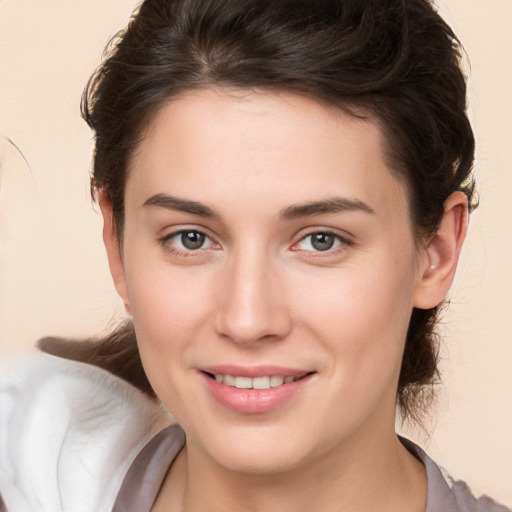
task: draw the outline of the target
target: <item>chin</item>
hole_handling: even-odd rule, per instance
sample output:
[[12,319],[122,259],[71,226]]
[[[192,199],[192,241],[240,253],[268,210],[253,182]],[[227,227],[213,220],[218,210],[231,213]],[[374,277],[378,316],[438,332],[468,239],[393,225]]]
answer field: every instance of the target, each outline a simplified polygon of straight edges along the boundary
[[290,436],[290,429],[261,426],[259,428],[254,426],[247,428],[227,428],[221,432],[216,433],[210,432],[205,442],[187,437],[189,446],[191,442],[208,456],[212,461],[230,471],[239,473],[258,474],[269,474],[285,472],[295,469],[309,459],[314,458],[314,453],[319,449],[311,441],[311,435],[303,434],[296,430]]
[[231,446],[224,450],[215,448],[210,455],[216,462],[227,470],[242,474],[264,475],[282,473],[293,470],[300,466],[303,460],[297,450],[285,450],[267,449],[256,446],[249,449],[245,447],[242,449]]

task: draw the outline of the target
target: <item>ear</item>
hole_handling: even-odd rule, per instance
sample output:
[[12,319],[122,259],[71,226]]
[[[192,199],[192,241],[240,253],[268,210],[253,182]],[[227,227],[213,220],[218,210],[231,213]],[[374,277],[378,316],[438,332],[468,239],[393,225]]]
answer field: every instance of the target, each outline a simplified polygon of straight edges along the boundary
[[110,270],[117,292],[123,300],[126,312],[131,316],[127,291],[125,271],[119,242],[117,234],[111,199],[105,191],[101,190],[98,194],[98,201],[103,218],[104,223],[103,228],[103,240],[106,248]]
[[438,229],[429,242],[425,250],[420,269],[420,280],[415,291],[414,300],[414,306],[421,309],[427,309],[435,307],[446,297],[454,277],[461,249],[467,233],[468,223],[468,203],[466,195],[461,192],[455,192],[448,197],[444,204],[444,214]]

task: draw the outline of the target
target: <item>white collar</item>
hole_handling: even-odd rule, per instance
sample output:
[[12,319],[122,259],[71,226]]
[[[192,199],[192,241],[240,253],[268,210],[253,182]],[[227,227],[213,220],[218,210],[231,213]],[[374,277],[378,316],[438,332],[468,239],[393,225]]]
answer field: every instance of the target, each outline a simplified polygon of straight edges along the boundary
[[125,381],[97,367],[44,354],[39,353],[31,356],[0,378],[0,490],[8,510],[19,512],[106,512],[111,510],[126,473],[135,457],[146,443],[159,431],[170,423],[171,419],[158,405]]

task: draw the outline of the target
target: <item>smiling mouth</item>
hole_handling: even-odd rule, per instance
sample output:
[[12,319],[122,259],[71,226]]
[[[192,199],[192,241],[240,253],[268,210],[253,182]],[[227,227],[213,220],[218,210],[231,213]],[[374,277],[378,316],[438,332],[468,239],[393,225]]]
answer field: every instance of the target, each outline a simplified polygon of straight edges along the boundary
[[221,374],[213,374],[205,372],[210,377],[218,382],[234,388],[243,389],[248,389],[263,390],[282,386],[302,379],[311,374],[311,372],[298,376],[288,376],[282,375],[262,376],[253,378],[245,376],[237,376]]

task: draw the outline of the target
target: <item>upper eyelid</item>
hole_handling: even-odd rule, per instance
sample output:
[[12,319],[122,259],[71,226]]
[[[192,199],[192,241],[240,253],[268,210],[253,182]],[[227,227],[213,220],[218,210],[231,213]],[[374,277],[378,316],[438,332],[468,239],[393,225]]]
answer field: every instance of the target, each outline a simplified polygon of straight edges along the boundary
[[[312,257],[327,257],[332,256],[346,249],[355,245],[352,235],[345,236],[332,229],[320,229],[315,229],[304,234],[298,238],[292,243],[290,249],[295,252],[303,251],[303,253],[307,253]],[[318,233],[326,234],[334,236],[340,243],[340,246],[323,251],[319,251],[297,248],[294,250],[293,248],[306,239]]]
[[325,228],[320,227],[316,228],[306,228],[306,230],[301,230],[295,235],[296,243],[308,237],[319,233],[332,235],[348,243],[353,243],[354,236],[350,233],[346,231],[333,228]]
[[[291,248],[308,237],[312,236],[319,233],[328,234],[334,236],[343,243],[350,245],[354,244],[353,235],[343,230],[343,234],[333,228],[325,228],[320,227],[316,228],[306,228],[308,231],[300,230],[303,232],[295,235],[291,244]],[[158,241],[162,242],[167,241],[180,234],[186,232],[196,232],[205,236],[213,243],[222,246],[222,245],[217,239],[217,237],[211,235],[208,230],[201,227],[182,227],[178,229],[175,229],[160,237]]]
[[[171,232],[158,238],[158,244],[163,248],[179,257],[185,258],[186,257],[197,257],[204,256],[206,251],[210,251],[211,249],[215,249],[215,246],[220,246],[216,240],[206,233],[199,229],[193,228],[181,228],[183,229],[178,229]],[[200,247],[196,249],[191,249],[183,248],[171,241],[174,238],[185,232],[195,232],[205,236],[209,241],[209,246],[205,247]]]
[[[200,227],[183,227],[178,229],[174,229],[163,234],[159,239],[162,240],[167,240],[182,233],[187,232],[196,232],[206,236],[213,241],[216,241],[214,236],[211,235],[208,230]],[[165,229],[161,231],[166,231]]]
[[294,244],[294,245],[308,238],[317,234],[324,234],[332,236],[337,239],[344,243],[349,243],[351,242],[348,238],[334,232],[326,231],[315,231],[306,234],[298,239]]

